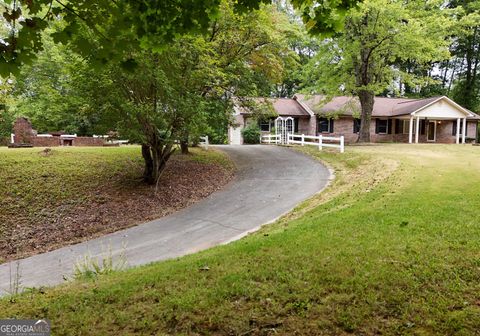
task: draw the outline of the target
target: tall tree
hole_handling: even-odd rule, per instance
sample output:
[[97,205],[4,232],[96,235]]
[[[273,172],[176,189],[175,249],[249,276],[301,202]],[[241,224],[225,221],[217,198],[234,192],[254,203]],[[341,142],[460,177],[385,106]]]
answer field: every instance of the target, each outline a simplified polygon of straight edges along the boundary
[[[285,33],[289,28],[288,20],[271,5],[245,14],[237,14],[231,1],[223,1],[219,14],[205,34],[188,35],[175,38],[167,47],[155,52],[148,49],[129,48],[126,58],[136,64],[133,71],[119,66],[120,61],[111,60],[102,68],[90,67],[90,62],[63,46],[55,45],[47,38],[43,43],[50,47],[41,52],[31,66],[25,66],[18,77],[17,90],[20,100],[18,111],[30,116],[40,130],[61,129],[88,134],[106,124],[122,131],[124,136],[142,144],[142,151],[145,161],[145,181],[155,184],[176,147],[175,142],[180,139],[185,151],[185,144],[214,127],[208,123],[212,121],[227,126],[231,117],[231,96],[255,96],[262,90],[264,82],[272,83],[281,78],[283,70],[291,52],[286,45]],[[101,122],[102,117],[107,119],[108,123]],[[80,126],[88,126],[83,132]]]
[[[224,1],[221,8],[221,14],[212,24],[207,35],[184,37],[175,40],[169,47],[158,53],[144,52],[138,55],[132,54],[139,65],[137,71],[129,73],[117,68],[111,69],[116,75],[115,83],[121,88],[127,103],[123,105],[124,115],[132,117],[128,120],[128,128],[137,134],[137,138],[142,144],[142,151],[145,161],[145,180],[151,184],[157,181],[174,149],[174,143],[177,139],[184,143],[207,128],[208,116],[214,107],[227,104],[232,96],[255,95],[257,88],[257,75],[273,80],[284,67],[282,56],[288,53],[282,32],[283,22],[271,6],[243,15],[236,14],[230,2]],[[223,119],[227,121],[230,117],[230,109],[224,109]]]
[[316,83],[312,86],[315,91],[319,89],[328,94],[344,94],[358,96],[361,107],[361,123],[358,142],[370,142],[370,124],[375,95],[383,92],[399,79],[411,85],[423,85],[429,79],[406,72],[395,66],[396,62],[410,60],[422,65],[448,58],[448,41],[445,37],[451,23],[446,10],[442,10],[439,3],[430,4],[420,1],[405,2],[394,0],[367,0],[347,13],[344,31],[331,39],[325,40],[318,55],[306,68],[307,80]]
[[455,0],[450,3],[450,7],[458,8],[458,22],[453,43],[451,48],[454,57],[457,61],[458,66],[457,73],[457,79],[452,96],[459,103],[469,109],[476,111],[480,110],[480,2],[472,0]]

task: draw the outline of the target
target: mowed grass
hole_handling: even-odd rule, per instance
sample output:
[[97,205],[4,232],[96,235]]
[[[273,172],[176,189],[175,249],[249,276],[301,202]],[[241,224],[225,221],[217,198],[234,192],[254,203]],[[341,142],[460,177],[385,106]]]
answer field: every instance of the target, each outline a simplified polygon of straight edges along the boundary
[[41,148],[9,149],[5,147],[0,147],[0,192],[2,196],[2,202],[15,204],[16,208],[29,208],[30,212],[35,212],[40,208],[51,203],[62,202],[69,199],[74,199],[85,190],[95,187],[102,183],[107,184],[109,180],[113,180],[117,175],[124,175],[126,179],[138,179],[141,175],[141,158],[139,146],[126,146],[124,147],[62,147],[54,148],[48,154]]
[[479,335],[480,310],[480,148],[471,146],[423,145],[380,145],[363,147],[349,147],[344,155],[307,149],[302,149],[324,160],[336,170],[337,179],[329,189],[303,204],[286,217],[237,242],[178,259],[111,274],[92,280],[78,281],[43,291],[33,290],[13,299],[0,301],[0,318],[47,318],[52,321],[53,335],[119,335],[142,334],[179,335],[370,335],[375,334],[398,335]]

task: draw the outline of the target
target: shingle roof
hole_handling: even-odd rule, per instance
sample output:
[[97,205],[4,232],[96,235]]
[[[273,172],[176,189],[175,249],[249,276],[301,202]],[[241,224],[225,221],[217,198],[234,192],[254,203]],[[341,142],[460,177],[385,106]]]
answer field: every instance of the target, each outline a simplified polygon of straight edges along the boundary
[[[372,115],[374,117],[391,117],[407,115],[420,109],[442,98],[441,96],[421,99],[397,98],[379,97],[375,97]],[[320,114],[325,114],[339,112],[343,115],[351,115],[360,113],[360,104],[357,97],[341,96],[335,97],[328,101],[326,101],[326,96],[317,95],[309,96],[298,94],[297,93],[296,98],[305,104],[314,112]],[[480,119],[480,116],[470,111],[469,112],[473,114],[473,119]]]
[[[272,103],[275,110],[278,115],[281,116],[305,117],[309,117],[310,115],[295,99],[283,98],[259,98],[261,97],[252,99],[258,103],[261,103],[267,101]],[[249,111],[243,108],[237,106],[239,109],[241,114],[249,114]]]
[[[310,113],[306,109],[314,113],[321,114],[337,113],[350,116],[354,114],[358,115],[360,112],[360,104],[357,97],[345,96],[338,96],[328,100],[325,96],[319,95],[309,95],[297,94],[293,99],[283,98],[253,98],[258,104],[267,101],[272,103],[274,108],[278,115],[282,116],[305,117],[309,117]],[[373,117],[394,117],[407,115],[420,109],[442,98],[439,96],[435,97],[420,99],[375,97],[374,106],[372,114]],[[465,109],[474,116],[468,119],[480,119],[479,115]],[[250,113],[246,109],[240,108],[240,114],[246,114]]]
[[275,99],[273,100],[273,104],[274,108],[280,116],[302,116],[309,117],[310,115],[297,101],[293,99],[279,98],[280,99]]

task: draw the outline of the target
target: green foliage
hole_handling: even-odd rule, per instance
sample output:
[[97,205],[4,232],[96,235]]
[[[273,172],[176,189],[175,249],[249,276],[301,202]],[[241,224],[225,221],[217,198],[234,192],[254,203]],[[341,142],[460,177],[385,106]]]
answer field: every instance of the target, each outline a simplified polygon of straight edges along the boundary
[[324,41],[318,54],[305,69],[306,82],[314,83],[313,88],[336,94],[340,93],[357,95],[362,89],[377,95],[387,89],[396,90],[392,86],[396,79],[414,85],[424,85],[432,81],[426,76],[417,76],[411,73],[405,72],[395,66],[396,62],[403,60],[415,61],[419,64],[429,64],[449,57],[447,33],[451,28],[453,23],[448,16],[449,12],[441,9],[436,3],[426,6],[417,1],[411,2],[406,6],[402,1],[372,0],[366,0],[356,8],[349,11],[346,18],[345,31],[333,38]]
[[260,138],[261,134],[259,126],[256,122],[252,122],[242,129],[242,135],[244,142],[244,143],[251,144],[256,144],[260,143]]
[[14,120],[14,115],[12,105],[14,104],[14,100],[12,96],[13,86],[14,81],[10,78],[4,79],[0,78],[0,142],[2,146],[6,143],[2,143],[4,138],[8,138],[8,142],[11,132],[12,134],[12,127]]
[[[287,32],[292,29],[285,15],[277,12],[273,6],[240,15],[234,11],[234,4],[224,1],[218,14],[205,35],[177,37],[169,45],[156,52],[143,51],[127,46],[129,56],[126,62],[134,64],[135,70],[131,71],[119,66],[120,62],[113,59],[101,68],[92,67],[90,62],[84,59],[67,46],[54,44],[47,30],[43,43],[48,48],[38,54],[37,60],[30,65],[24,67],[17,79],[15,94],[18,100],[16,114],[28,116],[39,131],[63,130],[80,134],[105,133],[113,128],[121,128],[124,136],[139,142],[146,141],[144,122],[154,125],[163,138],[177,138],[190,137],[193,142],[198,136],[208,134],[216,142],[224,143],[232,106],[229,97],[247,95],[254,96],[265,92],[264,88],[283,77],[293,55],[285,44]],[[137,119],[141,113],[146,117],[141,122]]]
[[475,78],[473,79],[466,79],[466,76],[462,76],[455,81],[453,88],[450,94],[455,101],[459,104],[475,112],[480,113],[480,80]]
[[454,100],[463,106],[473,111],[480,112],[480,15],[480,1],[468,0],[462,1],[452,0],[449,5],[456,8],[457,22],[454,41],[451,47],[454,58],[452,64],[452,71],[457,73],[457,77],[451,95]]
[[335,0],[327,1],[305,0],[290,0],[294,7],[298,9],[307,28],[312,34],[319,35],[328,36],[342,30],[345,16],[348,10],[355,7],[358,1],[356,0]]
[[101,72],[90,68],[89,64],[66,46],[54,44],[52,40],[46,36],[43,43],[47,48],[38,54],[37,59],[30,65],[24,66],[17,77],[13,93],[15,97],[15,115],[28,117],[39,132],[60,131],[82,135],[104,134],[115,127],[115,121],[105,108],[105,106],[97,106],[95,102],[106,94],[104,90],[110,85],[111,81]]
[[4,110],[0,110],[0,138],[3,137],[9,137],[13,130],[12,131],[12,127],[14,120],[14,115],[7,109],[2,109]]
[[287,6],[281,10],[289,17],[289,27],[290,29],[285,32],[285,38],[290,50],[290,57],[285,59],[286,64],[282,79],[268,93],[262,96],[270,96],[271,92],[278,97],[291,97],[299,90],[308,85],[308,83],[303,83],[302,73],[302,69],[309,62],[319,49],[319,44],[320,42],[318,38],[308,33],[304,25],[298,21],[298,17],[295,12],[291,12],[291,8]]
[[[20,2],[10,0],[0,3],[5,29],[0,45],[0,75],[5,76],[19,71],[20,67],[29,62],[45,47],[42,40],[42,34],[51,22],[63,21],[62,28],[51,34],[56,43],[69,43],[82,55],[96,61],[99,67],[113,59],[121,62],[127,67],[134,65],[127,57],[130,49],[160,51],[179,36],[191,33],[206,33],[210,27],[210,23],[220,15],[221,0],[173,0],[165,1],[131,0],[114,1],[106,0],[65,1],[43,0]],[[322,2],[297,0],[293,4],[301,10],[309,28],[314,32],[332,32],[339,28],[344,11],[354,4],[355,0]],[[270,3],[270,0],[236,0],[233,6],[238,13],[260,8],[261,3]],[[88,36],[83,33],[86,28],[89,32]]]

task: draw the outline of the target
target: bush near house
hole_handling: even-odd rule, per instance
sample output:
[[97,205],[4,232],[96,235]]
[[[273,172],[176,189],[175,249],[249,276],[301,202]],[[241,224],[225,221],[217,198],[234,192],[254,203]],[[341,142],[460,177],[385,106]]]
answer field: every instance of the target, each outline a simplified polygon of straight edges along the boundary
[[244,143],[249,144],[256,144],[260,143],[260,139],[261,133],[260,129],[257,123],[253,122],[249,124],[243,129],[242,130],[242,134],[244,141]]

